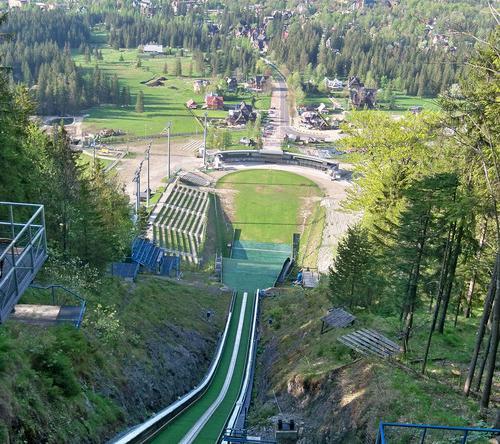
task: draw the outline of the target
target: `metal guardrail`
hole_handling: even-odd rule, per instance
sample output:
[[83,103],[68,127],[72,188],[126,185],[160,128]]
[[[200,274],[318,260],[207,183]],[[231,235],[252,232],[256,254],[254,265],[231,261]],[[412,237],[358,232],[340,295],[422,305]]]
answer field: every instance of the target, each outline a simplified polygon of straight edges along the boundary
[[[490,428],[466,427],[460,427],[433,425],[421,424],[390,423],[380,422],[379,427],[376,444],[391,444],[392,442],[388,437],[388,432],[394,431],[398,429],[406,431],[415,431],[415,441],[404,441],[409,443],[413,442],[421,444],[435,442],[427,440],[431,432],[439,431],[447,433],[454,434],[454,438],[461,438],[460,444],[465,444],[475,435],[480,434],[491,435],[491,436],[500,434],[500,429]],[[393,441],[397,443],[401,441]]]
[[[75,305],[70,303],[65,303],[67,299],[63,296],[69,296],[69,300],[74,300],[78,301],[78,305],[80,309],[79,315],[77,319],[75,319],[74,324],[76,328],[80,328],[86,308],[86,300],[75,292],[61,285],[53,285],[43,286],[35,284],[31,284],[30,288],[43,291],[46,290],[50,292],[50,296],[52,305],[65,306]],[[60,291],[58,294],[58,289]]]
[[241,441],[234,440],[232,436],[236,430],[241,430],[245,425],[246,419],[251,398],[256,361],[258,337],[257,332],[257,328],[259,316],[259,299],[260,290],[257,289],[255,295],[255,305],[252,320],[252,330],[250,340],[250,346],[246,358],[247,361],[246,366],[245,376],[240,388],[240,394],[230,415],[225,425],[225,429],[221,434],[219,438],[223,444],[227,444]]
[[47,258],[47,251],[44,209],[43,205],[23,203],[5,202],[0,202],[0,323],[4,322],[24,292],[29,286]]

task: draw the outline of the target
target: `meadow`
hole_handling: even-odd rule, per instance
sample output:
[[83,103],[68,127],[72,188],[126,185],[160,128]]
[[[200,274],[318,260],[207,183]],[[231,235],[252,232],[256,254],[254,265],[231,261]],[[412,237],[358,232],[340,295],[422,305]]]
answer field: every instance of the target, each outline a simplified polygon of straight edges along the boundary
[[[388,104],[382,98],[381,93],[377,96],[379,110],[391,113],[397,115],[402,114],[409,111],[409,108],[413,106],[419,106],[426,110],[435,111],[439,109],[436,98],[424,98],[416,96],[411,96],[398,92],[394,94],[394,105],[389,109]],[[330,96],[344,108],[344,109],[349,110],[348,98],[345,92],[344,91],[331,94],[327,93],[309,93],[305,99],[303,104],[310,105],[319,105],[321,102],[330,107],[331,105]]]
[[[97,63],[100,69],[109,76],[117,75],[121,87],[126,86],[130,89],[132,105],[124,107],[113,105],[101,105],[84,111],[88,116],[84,124],[86,130],[91,131],[107,128],[125,131],[127,136],[143,137],[160,134],[164,129],[168,122],[172,122],[171,134],[187,133],[202,134],[202,125],[201,120],[206,110],[198,109],[191,111],[186,108],[185,103],[192,98],[200,107],[204,102],[204,93],[194,93],[193,82],[196,78],[201,78],[201,73],[197,72],[191,56],[186,50],[181,58],[182,76],[173,76],[178,58],[174,55],[153,56],[141,53],[136,49],[123,49],[117,50],[107,47],[101,47],[103,60],[92,59],[86,62],[84,54],[75,54],[74,59],[77,64],[90,71]],[[229,93],[224,96],[226,109],[244,100],[251,102],[254,94],[246,92]],[[271,96],[262,94],[255,97],[255,106],[260,109],[268,109]],[[141,89],[144,94],[144,113],[135,112],[136,97]],[[167,78],[163,86],[151,87],[141,83],[162,76]],[[224,119],[227,115],[227,111],[223,110],[208,111],[208,119]],[[167,65],[167,74],[163,73],[165,64]],[[142,66],[136,66],[139,58]]]
[[232,173],[219,180],[217,187],[225,192],[232,203],[232,209],[228,212],[233,228],[241,230],[240,239],[264,242],[284,243],[291,244],[294,233],[303,233],[304,229],[308,229],[308,225],[311,221],[310,215],[314,213],[319,204],[321,192],[315,183],[304,177],[296,174],[282,171],[254,169]]

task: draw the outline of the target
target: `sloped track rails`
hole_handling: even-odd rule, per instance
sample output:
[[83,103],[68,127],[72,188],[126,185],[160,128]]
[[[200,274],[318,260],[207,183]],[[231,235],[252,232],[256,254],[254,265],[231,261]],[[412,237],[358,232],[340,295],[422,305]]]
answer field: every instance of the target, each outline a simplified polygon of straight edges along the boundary
[[227,425],[235,416],[234,412],[241,408],[242,393],[246,391],[250,377],[249,365],[253,364],[255,341],[255,328],[257,320],[258,302],[258,290],[254,293],[234,292],[224,332],[218,346],[214,361],[206,375],[199,385],[181,398],[148,420],[111,441],[114,444],[143,443],[147,442],[171,444],[176,443],[212,443],[219,442]]

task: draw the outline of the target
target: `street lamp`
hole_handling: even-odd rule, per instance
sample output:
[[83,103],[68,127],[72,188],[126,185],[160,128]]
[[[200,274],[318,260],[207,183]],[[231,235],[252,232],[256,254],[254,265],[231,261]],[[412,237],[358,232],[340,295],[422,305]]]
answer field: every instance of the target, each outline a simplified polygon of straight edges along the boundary
[[150,153],[152,144],[152,140],[150,140],[149,144],[146,150],[147,170],[147,208],[149,208],[150,202]]
[[167,124],[162,133],[163,135],[166,131],[167,137],[167,143],[168,163],[168,179],[170,179],[171,173],[171,157],[170,138],[170,134],[171,130],[172,122],[167,122]]
[[140,201],[140,186],[141,188],[140,179],[142,167],[144,160],[140,162],[140,163],[134,174],[133,182],[136,183],[136,193],[135,214],[135,222],[137,222],[139,217]]

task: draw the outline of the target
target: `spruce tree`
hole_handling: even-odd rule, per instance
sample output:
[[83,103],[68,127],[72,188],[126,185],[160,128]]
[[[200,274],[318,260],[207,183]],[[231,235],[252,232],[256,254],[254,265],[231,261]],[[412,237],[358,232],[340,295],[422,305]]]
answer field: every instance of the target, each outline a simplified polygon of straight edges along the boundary
[[135,111],[138,113],[143,113],[144,111],[144,95],[142,90],[138,93],[135,107]]
[[351,308],[356,305],[367,306],[371,304],[371,294],[370,287],[367,285],[371,258],[371,248],[367,231],[357,224],[356,226],[348,228],[346,236],[340,241],[334,267],[330,269],[329,279],[330,297],[334,305],[347,305]]

